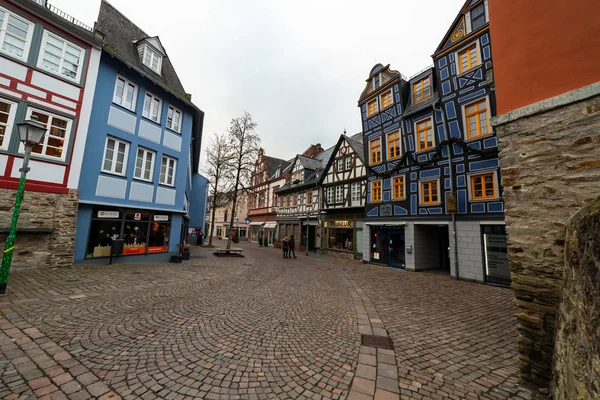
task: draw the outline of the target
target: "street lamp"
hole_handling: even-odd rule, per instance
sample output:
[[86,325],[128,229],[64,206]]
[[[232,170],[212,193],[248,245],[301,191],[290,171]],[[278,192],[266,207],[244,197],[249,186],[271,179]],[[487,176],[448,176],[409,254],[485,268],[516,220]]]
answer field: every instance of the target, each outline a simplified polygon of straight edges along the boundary
[[17,124],[20,137],[20,141],[25,145],[25,153],[22,166],[20,170],[21,174],[13,211],[11,226],[6,241],[0,269],[0,294],[5,294],[10,269],[14,247],[14,241],[16,237],[16,231],[18,219],[23,198],[27,172],[31,169],[28,166],[32,148],[41,142],[46,132],[46,126],[38,121],[35,116],[31,116],[30,119]]

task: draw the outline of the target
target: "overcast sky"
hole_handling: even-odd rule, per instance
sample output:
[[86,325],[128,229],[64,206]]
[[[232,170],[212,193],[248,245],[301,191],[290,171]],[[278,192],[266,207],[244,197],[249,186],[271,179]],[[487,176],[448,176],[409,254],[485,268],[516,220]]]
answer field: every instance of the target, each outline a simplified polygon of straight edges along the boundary
[[[112,4],[149,35],[159,36],[187,92],[192,94],[192,101],[205,112],[203,149],[213,132],[224,132],[232,118],[249,111],[258,125],[258,132],[267,155],[287,159],[305,150],[310,144],[321,143],[325,148],[334,144],[345,127],[349,135],[361,131],[361,123],[357,100],[364,88],[370,70],[376,63],[389,64],[408,78],[433,63],[431,57],[465,0],[385,0],[373,2],[349,0],[306,0],[293,2],[281,0],[109,0]],[[100,0],[50,0],[51,4],[92,27],[97,16]]]

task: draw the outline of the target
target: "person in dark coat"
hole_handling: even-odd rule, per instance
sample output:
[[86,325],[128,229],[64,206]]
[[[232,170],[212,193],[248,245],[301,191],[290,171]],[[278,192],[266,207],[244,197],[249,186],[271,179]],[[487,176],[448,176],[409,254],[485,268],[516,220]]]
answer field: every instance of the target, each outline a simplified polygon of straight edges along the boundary
[[289,257],[290,259],[293,253],[293,258],[296,258],[295,247],[295,242],[294,237],[292,234],[291,236],[288,244],[289,248]]
[[285,237],[282,242],[283,256],[283,258],[288,258],[288,253],[289,249],[288,246],[288,242],[287,237]]

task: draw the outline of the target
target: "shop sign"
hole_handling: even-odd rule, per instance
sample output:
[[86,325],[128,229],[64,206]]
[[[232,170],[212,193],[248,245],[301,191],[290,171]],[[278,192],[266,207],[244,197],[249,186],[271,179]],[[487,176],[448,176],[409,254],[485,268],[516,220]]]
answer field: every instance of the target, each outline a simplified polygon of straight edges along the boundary
[[148,249],[148,253],[154,253],[163,252],[167,252],[168,250],[168,246],[149,246]]
[[135,213],[134,216],[134,220],[137,221],[141,220],[141,213]]
[[154,215],[153,220],[156,221],[167,221],[169,220],[169,216],[167,215]]
[[488,276],[506,278],[510,278],[510,268],[508,263],[507,250],[506,235],[500,234],[484,234],[484,242],[486,265],[486,272]]
[[119,211],[98,211],[98,218],[119,218]]
[[326,224],[327,227],[332,228],[351,228],[353,227],[353,223],[352,221],[348,221],[341,220],[337,221],[328,221]]

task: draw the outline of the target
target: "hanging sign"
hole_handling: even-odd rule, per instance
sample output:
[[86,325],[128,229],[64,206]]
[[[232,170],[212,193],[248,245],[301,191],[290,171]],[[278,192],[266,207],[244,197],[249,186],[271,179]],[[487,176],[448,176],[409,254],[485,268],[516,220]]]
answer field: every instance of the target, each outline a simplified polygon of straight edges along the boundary
[[167,221],[169,220],[169,216],[167,215],[154,215],[153,220],[156,221]]
[[137,221],[141,220],[141,213],[135,213],[134,216],[134,220]]
[[98,218],[119,218],[119,211],[98,211]]
[[456,199],[455,195],[451,194],[447,194],[446,197],[447,210],[449,214],[456,214],[457,209],[456,206]]

